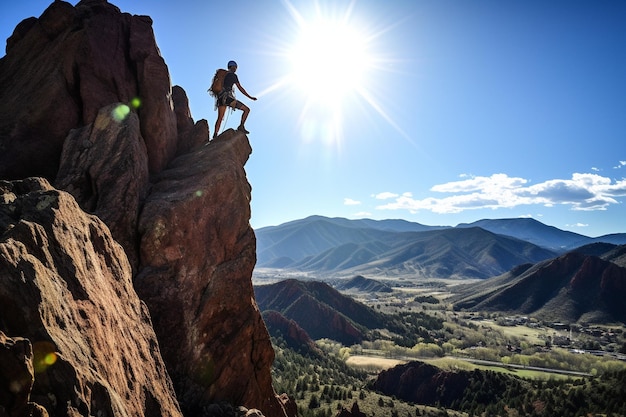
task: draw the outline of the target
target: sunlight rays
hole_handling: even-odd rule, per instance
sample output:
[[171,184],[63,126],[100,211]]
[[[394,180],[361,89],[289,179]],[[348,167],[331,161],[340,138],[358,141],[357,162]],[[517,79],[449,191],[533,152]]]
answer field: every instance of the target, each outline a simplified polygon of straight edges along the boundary
[[[391,88],[391,69],[396,61],[388,58],[376,48],[379,38],[396,24],[377,29],[374,23],[357,19],[355,11],[356,0],[340,7],[335,3],[315,1],[312,8],[300,11],[288,0],[283,0],[283,4],[291,20],[289,25],[284,25],[286,33],[273,45],[280,45],[271,55],[278,60],[281,72],[277,80],[261,92],[258,96],[284,91],[283,99],[289,100],[293,107],[299,110],[297,121],[301,140],[305,143],[318,142],[339,151],[347,129],[346,116],[350,112],[365,111],[349,104],[358,102],[363,103],[406,139],[414,144],[407,133],[396,123],[386,110],[382,102],[386,91]],[[359,118],[365,121],[369,118],[364,112]]]

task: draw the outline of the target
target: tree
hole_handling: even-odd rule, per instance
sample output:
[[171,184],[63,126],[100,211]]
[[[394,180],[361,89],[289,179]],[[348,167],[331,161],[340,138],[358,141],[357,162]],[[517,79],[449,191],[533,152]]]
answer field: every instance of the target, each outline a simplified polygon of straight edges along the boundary
[[316,394],[313,394],[310,399],[308,406],[309,409],[313,409],[318,408],[320,407],[320,403],[319,399]]

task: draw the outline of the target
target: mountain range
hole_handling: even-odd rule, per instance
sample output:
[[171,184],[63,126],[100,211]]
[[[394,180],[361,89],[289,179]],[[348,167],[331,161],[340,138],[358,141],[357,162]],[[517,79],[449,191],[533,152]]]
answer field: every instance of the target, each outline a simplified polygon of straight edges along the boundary
[[[626,287],[626,245],[611,248],[600,256],[586,254],[585,247],[536,264],[521,265],[502,275],[478,283],[457,286],[451,289],[457,294],[450,299],[456,310],[507,312],[511,314],[530,315],[546,321],[603,323],[626,322],[626,306],[623,302]],[[598,248],[588,248],[594,251]]]
[[500,275],[521,264],[538,262],[552,258],[575,248],[596,242],[626,244],[626,234],[614,234],[593,238],[556,228],[528,218],[483,220],[454,227],[438,226],[428,226],[403,220],[357,220],[312,216],[304,219],[255,230],[257,238],[257,268],[274,268],[313,272],[319,274],[410,276],[424,278],[486,278]]
[[[408,312],[384,313],[355,300],[351,297],[343,294],[326,282],[289,279],[275,283],[254,286],[255,297],[271,336],[282,338],[290,347],[303,352],[315,352],[315,345],[310,341],[327,338],[337,341],[347,346],[380,337],[379,331],[384,328],[396,344],[408,347],[414,346],[417,340],[433,340],[432,332],[443,330],[443,320],[422,312]],[[366,282],[357,277],[356,283]]]
[[[448,299],[457,311],[497,312],[514,315],[528,315],[544,321],[571,323],[626,323],[626,305],[622,302],[626,292],[626,245],[594,244],[535,264],[520,265],[499,276],[471,283],[449,287],[453,295]],[[329,338],[347,345],[361,342],[371,329],[388,328],[392,322],[386,316],[339,291],[385,291],[386,285],[358,275],[349,280],[342,280],[334,287],[325,282],[290,279],[267,285],[258,285],[254,287],[256,299],[270,333],[274,336],[280,336],[295,349],[315,350],[311,339]],[[600,256],[592,255],[584,252],[596,252],[602,248],[608,249]]]
[[[266,323],[271,334],[277,329],[283,329],[287,327],[283,322],[292,321],[296,323],[313,339],[329,338],[340,342],[348,346],[362,341],[368,329],[383,327],[384,320],[380,313],[348,296],[343,295],[327,283],[316,281],[301,281],[290,279],[273,284],[255,286],[254,290],[257,303],[265,318],[270,311],[278,313],[285,318],[281,320],[276,317]],[[292,326],[290,333],[297,332],[297,327]]]

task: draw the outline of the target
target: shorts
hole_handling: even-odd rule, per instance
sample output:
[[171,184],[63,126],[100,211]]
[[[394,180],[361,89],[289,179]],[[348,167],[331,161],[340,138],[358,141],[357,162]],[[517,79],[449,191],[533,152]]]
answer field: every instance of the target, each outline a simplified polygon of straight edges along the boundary
[[220,95],[218,98],[218,106],[230,106],[230,107],[242,110],[243,108],[243,104],[235,99],[232,94],[226,93],[227,94]]

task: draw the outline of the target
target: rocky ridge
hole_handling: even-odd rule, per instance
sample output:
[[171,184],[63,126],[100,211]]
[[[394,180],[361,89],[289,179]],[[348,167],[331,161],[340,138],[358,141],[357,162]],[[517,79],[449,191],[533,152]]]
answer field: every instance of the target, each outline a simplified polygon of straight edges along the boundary
[[257,240],[249,224],[251,189],[243,168],[252,150],[246,136],[230,129],[208,145],[209,129],[206,120],[192,121],[184,89],[170,84],[168,69],[156,46],[149,16],[132,16],[103,0],[84,0],[75,5],[56,0],[37,18],[24,19],[7,41],[6,56],[0,59],[0,200],[0,378],[0,415],[109,415],[175,416],[207,413],[213,404],[226,403],[259,409],[267,417],[281,417],[294,413],[288,399],[273,392],[270,371],[274,353],[254,297],[251,281]]
[[470,286],[460,286],[454,290],[459,294],[450,298],[456,309],[480,311],[501,311],[511,314],[530,315],[546,321],[602,323],[611,322],[626,322],[626,310],[622,301],[626,290],[626,269],[616,264],[597,257],[577,252],[571,252],[559,257],[533,265],[525,265],[486,282]]

